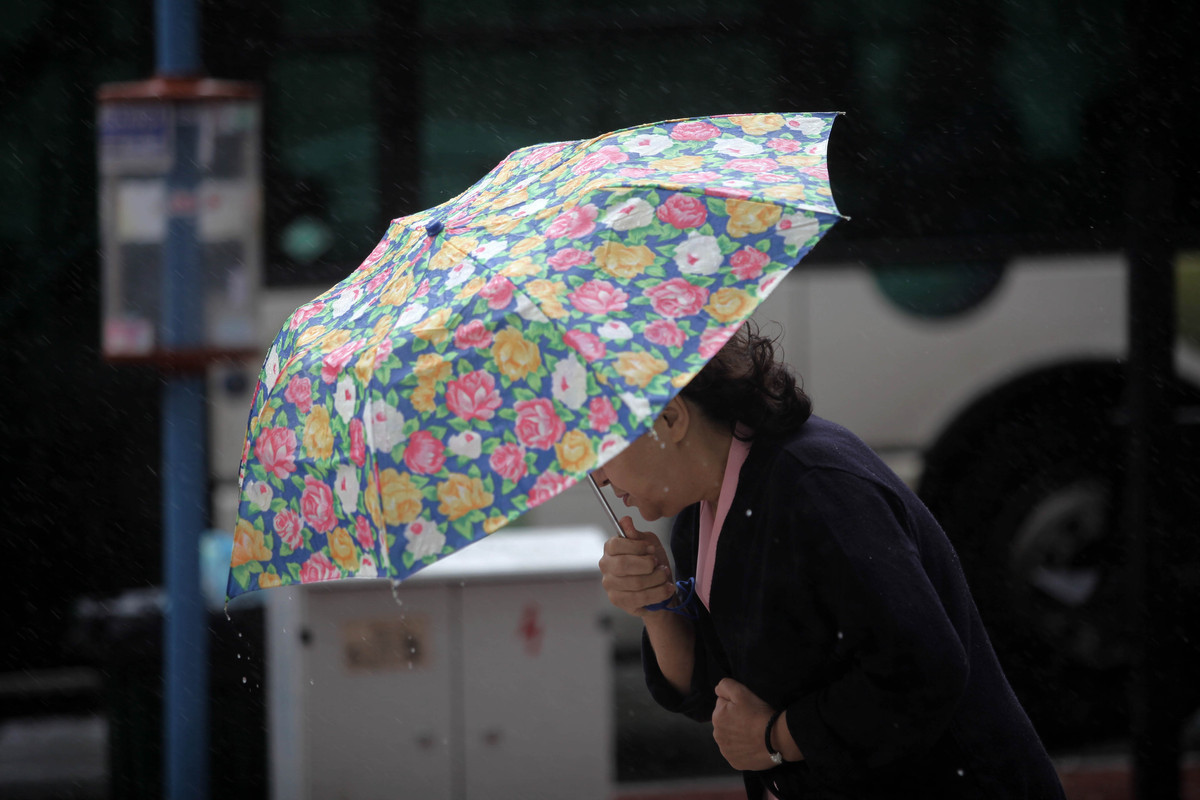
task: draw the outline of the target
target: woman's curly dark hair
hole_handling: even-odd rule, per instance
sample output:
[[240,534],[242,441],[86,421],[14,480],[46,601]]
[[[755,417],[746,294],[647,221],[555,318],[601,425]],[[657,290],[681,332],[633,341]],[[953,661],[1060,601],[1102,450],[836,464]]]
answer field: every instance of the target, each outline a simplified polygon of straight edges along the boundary
[[749,321],[736,332],[712,359],[680,392],[681,396],[698,406],[712,420],[728,424],[733,430],[738,422],[750,429],[755,437],[767,437],[791,433],[804,424],[812,413],[812,404],[791,368],[786,363],[776,360],[775,340],[762,335],[754,321]]

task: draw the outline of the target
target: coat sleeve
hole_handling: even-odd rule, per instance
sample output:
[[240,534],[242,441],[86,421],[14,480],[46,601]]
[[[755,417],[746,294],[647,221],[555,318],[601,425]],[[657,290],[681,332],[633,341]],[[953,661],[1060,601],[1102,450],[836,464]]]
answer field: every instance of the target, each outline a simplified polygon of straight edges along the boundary
[[[692,623],[697,626],[693,659],[693,670],[690,689],[686,694],[678,692],[667,680],[659,668],[656,655],[644,629],[642,635],[642,659],[646,682],[651,695],[659,705],[670,711],[683,714],[697,721],[710,722],[717,698],[712,688],[724,675],[713,675],[720,670],[714,654],[708,652],[707,637],[704,631],[706,612],[698,597],[692,598],[702,619]],[[694,577],[695,561],[690,533],[694,529],[695,519],[691,510],[686,510],[675,520],[671,540],[671,550],[675,565],[674,577],[679,581]]]
[[865,478],[835,469],[808,470],[801,478],[802,492],[792,491],[778,523],[786,525],[796,573],[790,580],[806,582],[805,596],[815,598],[835,630],[838,648],[848,655],[848,667],[831,682],[787,703],[787,725],[811,770],[838,773],[886,766],[929,747],[946,729],[965,690],[969,672],[968,653],[922,560],[954,558],[942,531],[914,530],[903,503],[893,491]]

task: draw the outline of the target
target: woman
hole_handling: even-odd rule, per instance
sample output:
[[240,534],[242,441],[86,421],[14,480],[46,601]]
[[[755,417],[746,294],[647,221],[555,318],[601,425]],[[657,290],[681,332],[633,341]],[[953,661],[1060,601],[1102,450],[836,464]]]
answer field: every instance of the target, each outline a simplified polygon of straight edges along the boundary
[[635,530],[628,516],[620,521],[628,537],[609,540],[599,567],[611,603],[644,620],[643,659],[649,691],[662,706],[713,725],[714,737],[727,761],[744,774],[748,797],[809,798],[1062,798],[1062,788],[1044,748],[1001,671],[950,543],[918,498],[853,433],[811,414],[811,404],[787,367],[775,361],[773,343],[746,325],[663,411],[649,431],[593,475],[647,520],[676,515],[671,544],[681,588],[694,581],[695,596],[682,605],[664,548],[652,534]]

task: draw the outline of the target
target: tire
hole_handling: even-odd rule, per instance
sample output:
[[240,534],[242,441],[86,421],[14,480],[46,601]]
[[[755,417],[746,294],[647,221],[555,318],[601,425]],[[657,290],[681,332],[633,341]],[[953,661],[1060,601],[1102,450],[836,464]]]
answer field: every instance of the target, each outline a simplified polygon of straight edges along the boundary
[[1047,407],[1011,417],[980,431],[955,462],[954,478],[930,505],[956,546],[979,610],[1010,682],[1047,746],[1064,746],[1121,735],[1128,725],[1127,683],[1134,653],[1127,623],[1131,589],[1120,521],[1123,433],[1110,422],[1115,396],[1089,395],[1096,403],[1089,414],[1077,405],[1069,415]]

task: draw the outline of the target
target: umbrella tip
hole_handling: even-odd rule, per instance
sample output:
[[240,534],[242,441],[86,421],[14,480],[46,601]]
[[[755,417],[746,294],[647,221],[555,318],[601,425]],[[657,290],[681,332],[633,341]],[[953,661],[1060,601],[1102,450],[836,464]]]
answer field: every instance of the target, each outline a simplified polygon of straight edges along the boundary
[[425,228],[427,235],[431,238],[435,237],[443,231],[444,225],[442,221],[437,220],[428,224]]

